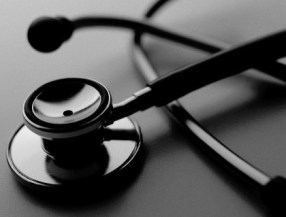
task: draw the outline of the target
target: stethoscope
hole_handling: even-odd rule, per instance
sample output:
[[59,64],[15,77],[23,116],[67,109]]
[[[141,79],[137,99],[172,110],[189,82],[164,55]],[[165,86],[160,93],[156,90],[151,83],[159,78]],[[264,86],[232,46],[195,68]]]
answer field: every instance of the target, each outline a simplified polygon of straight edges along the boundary
[[[114,180],[120,177],[126,178],[136,167],[142,156],[142,136],[138,124],[126,117],[136,112],[145,110],[153,106],[161,106],[166,105],[169,110],[192,134],[195,140],[202,142],[204,148],[256,188],[261,194],[263,199],[272,210],[279,211],[283,210],[286,192],[286,180],[281,177],[270,177],[245,161],[230,150],[200,126],[190,114],[175,100],[190,92],[222,79],[239,73],[250,68],[257,68],[272,76],[285,80],[283,73],[285,67],[276,60],[286,55],[282,45],[286,37],[286,31],[278,32],[239,46],[222,51],[220,47],[205,41],[176,34],[141,21],[108,17],[86,17],[70,20],[62,17],[38,19],[32,23],[28,31],[28,39],[32,47],[41,52],[50,52],[55,50],[71,37],[75,30],[93,26],[107,26],[128,28],[136,33],[133,49],[135,62],[150,83],[144,88],[122,102],[113,105],[110,92],[104,85],[96,81],[82,78],[69,78],[52,81],[40,87],[30,94],[24,104],[23,110],[24,124],[16,132],[12,138],[8,148],[7,157],[9,165],[19,181],[29,188],[45,191],[54,192],[70,191],[76,189],[88,189],[92,186],[101,187],[114,184]],[[198,63],[176,70],[161,77],[158,77],[141,44],[141,33],[146,33],[196,48],[211,53],[217,53]],[[166,1],[161,0],[155,3],[145,16],[150,18]]]

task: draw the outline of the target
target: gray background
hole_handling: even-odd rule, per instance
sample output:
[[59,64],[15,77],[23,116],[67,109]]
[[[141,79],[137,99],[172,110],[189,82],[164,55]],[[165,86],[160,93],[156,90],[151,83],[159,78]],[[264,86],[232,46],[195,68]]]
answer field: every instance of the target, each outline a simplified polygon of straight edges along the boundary
[[[0,216],[135,216],[197,216],[267,216],[266,211],[255,194],[246,186],[242,185],[208,158],[192,142],[174,121],[160,109],[153,108],[133,116],[141,125],[148,154],[144,169],[136,181],[128,188],[115,197],[102,201],[82,205],[64,206],[52,204],[29,195],[15,182],[6,162],[5,155],[9,141],[16,128],[22,123],[21,111],[24,100],[29,93],[41,84],[54,79],[72,76],[96,79],[110,87],[115,103],[144,86],[144,82],[132,65],[129,56],[131,33],[111,29],[103,30],[86,30],[76,33],[72,40],[52,55],[40,54],[29,47],[26,40],[26,30],[31,21],[39,16],[48,15],[62,15],[74,17],[84,14],[107,15],[118,15],[127,17],[138,18],[153,1],[111,0],[57,1],[31,0],[27,1],[3,0],[1,4],[0,23],[1,30],[0,37],[0,97],[1,101],[0,118],[0,167]],[[282,83],[253,71],[249,71],[240,75],[217,83],[184,97],[182,101],[201,123],[222,141],[249,161],[270,174],[286,175],[285,162],[286,90]],[[181,0],[173,3],[157,17],[155,22],[168,28],[187,34],[200,34],[230,44],[237,44],[285,27],[286,13],[286,1],[248,0]],[[148,52],[162,73],[205,57],[182,47],[151,39],[147,43]]]

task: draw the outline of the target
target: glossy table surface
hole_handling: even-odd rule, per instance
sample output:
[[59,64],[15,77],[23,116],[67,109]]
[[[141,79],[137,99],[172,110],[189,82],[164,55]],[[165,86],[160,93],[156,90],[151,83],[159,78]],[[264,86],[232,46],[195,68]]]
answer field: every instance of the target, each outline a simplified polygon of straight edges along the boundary
[[[33,50],[27,43],[26,32],[30,23],[39,16],[63,15],[71,18],[83,15],[115,15],[139,19],[153,1],[149,0],[142,1],[120,0],[53,1],[33,0],[27,1],[5,0],[1,2],[0,24],[1,28],[0,47],[0,62],[1,66],[0,81],[0,96],[1,102],[0,119],[1,123],[0,170],[0,216],[125,216],[163,216],[213,216],[269,216],[256,193],[210,159],[191,140],[175,121],[160,108],[153,108],[132,116],[141,126],[147,155],[143,169],[135,181],[128,187],[116,194],[103,200],[96,199],[87,203],[80,203],[81,198],[74,198],[75,203],[60,204],[47,201],[24,190],[15,180],[6,162],[6,152],[11,137],[22,122],[22,105],[27,95],[41,84],[55,79],[67,77],[80,77],[96,79],[110,88],[114,102],[118,102],[144,86],[144,81],[134,67],[130,58],[130,41],[133,35],[127,31],[100,28],[82,31],[75,34],[70,42],[53,54],[41,54]],[[270,175],[285,175],[286,135],[284,131],[286,126],[286,89],[283,83],[255,71],[251,70],[240,75],[221,81],[190,94],[182,99],[183,104],[204,126],[230,148]],[[281,0],[270,1],[264,0],[200,0],[188,1],[174,1],[157,16],[154,22],[167,28],[186,34],[202,35],[232,45],[238,44],[265,34],[285,28],[286,12],[286,2]],[[206,57],[206,55],[180,46],[155,39],[148,38],[146,44],[147,51],[160,72],[165,73],[171,70]]]

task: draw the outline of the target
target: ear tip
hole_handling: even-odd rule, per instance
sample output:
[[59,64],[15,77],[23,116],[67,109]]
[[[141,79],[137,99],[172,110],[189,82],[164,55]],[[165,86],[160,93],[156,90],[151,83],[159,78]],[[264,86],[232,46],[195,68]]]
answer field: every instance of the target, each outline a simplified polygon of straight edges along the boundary
[[33,21],[28,30],[27,36],[28,40],[32,47],[39,51],[44,52],[51,52],[55,50],[60,47],[63,42],[70,38],[72,34],[74,29],[73,27],[73,23],[67,19],[62,17],[55,18],[47,17],[41,17]]

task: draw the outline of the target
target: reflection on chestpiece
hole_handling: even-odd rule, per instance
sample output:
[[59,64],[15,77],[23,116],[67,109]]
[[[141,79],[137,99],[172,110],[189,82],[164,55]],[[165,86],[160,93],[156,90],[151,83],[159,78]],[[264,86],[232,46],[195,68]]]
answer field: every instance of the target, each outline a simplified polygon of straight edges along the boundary
[[93,181],[93,183],[106,180],[113,175],[127,168],[132,161],[139,153],[142,140],[139,128],[134,122],[127,118],[116,121],[110,125],[113,109],[109,92],[103,85],[95,81],[78,78],[70,78],[53,81],[42,86],[32,93],[27,99],[25,103],[23,112],[25,125],[21,126],[11,141],[8,152],[8,162],[13,171],[22,182],[30,187],[36,188],[43,187],[58,189],[63,189],[69,187],[83,187],[82,183]]

